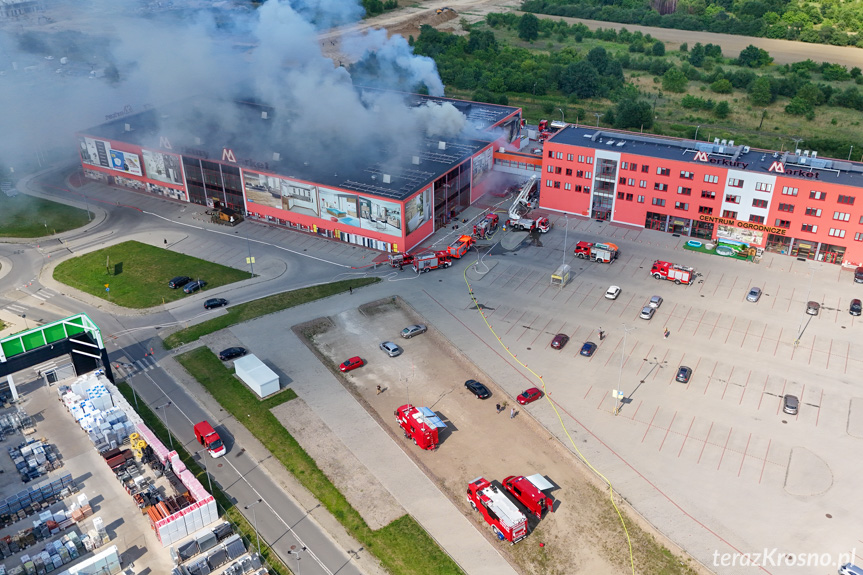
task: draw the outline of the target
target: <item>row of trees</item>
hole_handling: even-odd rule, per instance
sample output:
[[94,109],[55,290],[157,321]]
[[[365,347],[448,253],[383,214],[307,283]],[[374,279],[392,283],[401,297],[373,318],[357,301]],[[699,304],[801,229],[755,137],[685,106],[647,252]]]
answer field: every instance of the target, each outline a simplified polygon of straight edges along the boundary
[[[626,0],[610,3],[605,0],[524,0],[521,7],[523,11],[567,17],[591,19],[612,22],[688,30],[698,30],[747,36],[777,38],[824,44],[863,46],[863,5],[859,2],[811,2],[804,0],[793,2],[784,2],[777,0],[678,0],[672,13],[661,13],[653,8],[650,0]],[[654,2],[662,8],[676,3]]]

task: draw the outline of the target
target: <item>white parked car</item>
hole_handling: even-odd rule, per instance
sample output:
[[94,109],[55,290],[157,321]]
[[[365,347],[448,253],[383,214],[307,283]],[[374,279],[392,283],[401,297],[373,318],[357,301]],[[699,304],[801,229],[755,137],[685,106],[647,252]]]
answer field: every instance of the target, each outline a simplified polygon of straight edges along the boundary
[[641,319],[650,320],[653,316],[656,310],[656,308],[648,305],[643,308],[639,316]]
[[650,298],[648,305],[652,308],[656,309],[660,307],[662,305],[663,301],[662,297],[657,295],[655,295]]
[[613,300],[616,299],[619,295],[621,291],[621,287],[612,285],[608,289],[605,294],[605,298]]

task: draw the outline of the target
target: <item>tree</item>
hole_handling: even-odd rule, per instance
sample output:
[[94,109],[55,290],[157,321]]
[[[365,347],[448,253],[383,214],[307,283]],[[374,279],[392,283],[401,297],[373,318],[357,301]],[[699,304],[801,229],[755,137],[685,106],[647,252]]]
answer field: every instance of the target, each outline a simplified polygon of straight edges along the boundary
[[613,116],[612,125],[616,128],[620,129],[633,128],[645,128],[649,129],[652,127],[654,118],[651,105],[647,102],[643,100],[633,100],[627,99],[618,103],[615,109]]
[[785,108],[785,113],[791,115],[806,115],[813,111],[813,107],[811,103],[799,97],[794,97]]
[[765,77],[758,77],[751,85],[749,91],[749,99],[754,105],[761,106],[765,106],[769,104],[773,101],[773,95],[769,79]]
[[728,79],[722,78],[717,80],[710,85],[710,89],[714,92],[717,93],[727,94],[733,92],[733,85]]
[[690,53],[689,59],[689,63],[696,67],[701,67],[704,63],[706,52],[704,46],[700,43],[696,43],[693,47]]
[[596,70],[604,73],[609,61],[608,55],[606,51],[603,47],[597,47],[589,50],[587,57],[587,61],[591,63]]
[[746,67],[757,68],[769,65],[773,60],[766,51],[753,45],[749,45],[741,52],[736,62],[738,65]]
[[653,44],[652,49],[652,55],[659,57],[664,56],[666,51],[664,42],[658,41]]
[[727,101],[720,101],[714,108],[714,113],[716,117],[722,119],[727,117],[730,113],[730,107]]
[[662,85],[664,90],[671,92],[681,93],[686,91],[688,80],[684,73],[679,68],[673,67],[663,74]]
[[520,17],[518,28],[518,37],[523,40],[530,42],[538,39],[540,25],[539,20],[533,13],[526,13]]
[[581,99],[589,98],[598,94],[600,86],[600,79],[597,71],[592,64],[585,60],[568,65],[563,72],[560,79],[560,89],[567,95],[574,95]]

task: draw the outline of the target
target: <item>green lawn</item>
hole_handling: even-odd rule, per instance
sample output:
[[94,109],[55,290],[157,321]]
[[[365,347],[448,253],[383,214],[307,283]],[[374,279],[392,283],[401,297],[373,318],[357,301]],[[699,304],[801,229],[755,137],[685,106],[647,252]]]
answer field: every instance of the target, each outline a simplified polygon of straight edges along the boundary
[[376,556],[390,573],[401,575],[453,575],[463,573],[450,557],[446,555],[419,524],[409,516],[405,515],[381,529],[373,531],[297,442],[287,431],[270,411],[273,407],[296,396],[290,389],[262,402],[234,377],[218,358],[206,347],[201,347],[175,357],[195,377],[218,402],[253,434],[329,511],[365,548]]
[[4,194],[0,194],[0,237],[25,238],[43,237],[77,228],[89,223],[87,211],[54,202],[40,199],[21,194],[10,198]]
[[[180,289],[172,289],[167,286],[171,278],[182,275],[205,280],[207,284],[203,291],[250,278],[249,273],[139,242],[129,241],[68,260],[58,265],[54,272],[54,279],[87,293],[128,308],[148,308],[188,296]],[[106,291],[105,284],[109,285],[110,291]]]
[[361,278],[353,280],[345,280],[303,288],[277,294],[249,302],[229,307],[226,314],[222,314],[200,323],[178,331],[170,335],[164,339],[164,346],[168,349],[172,349],[184,344],[196,341],[201,337],[243,322],[322,298],[341,293],[349,292],[351,288],[358,288],[379,282],[380,278]]

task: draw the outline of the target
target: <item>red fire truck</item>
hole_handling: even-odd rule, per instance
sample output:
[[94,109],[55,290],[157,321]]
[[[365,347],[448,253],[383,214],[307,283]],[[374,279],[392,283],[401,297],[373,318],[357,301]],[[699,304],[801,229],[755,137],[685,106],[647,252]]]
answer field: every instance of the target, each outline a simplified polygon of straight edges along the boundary
[[497,537],[501,540],[508,540],[512,545],[527,536],[527,519],[503,491],[481,476],[468,483],[467,498],[469,503],[473,509],[479,511]]
[[391,267],[398,267],[407,266],[412,264],[414,260],[414,256],[406,252],[400,253],[390,254],[388,258]]
[[394,414],[407,439],[413,439],[414,444],[425,450],[433,450],[439,445],[439,429],[446,428],[446,424],[430,409],[426,407],[415,407],[409,403],[398,408]]
[[547,233],[550,228],[550,223],[548,218],[543,217],[535,219],[528,218],[514,219],[508,219],[505,226],[511,231],[515,231],[530,230],[536,228],[542,233]]
[[207,421],[203,421],[194,425],[194,433],[197,440],[201,445],[206,447],[210,455],[214,458],[218,458],[226,454],[226,449],[218,434]]
[[474,226],[473,233],[474,236],[480,239],[484,239],[492,234],[497,230],[499,223],[499,216],[493,213],[489,213]]
[[656,280],[664,279],[672,281],[676,284],[684,284],[688,285],[692,283],[697,275],[694,268],[679,265],[664,261],[656,260],[653,264],[650,273]]
[[543,492],[544,489],[550,489],[554,486],[541,475],[537,474],[528,477],[522,476],[510,476],[504,479],[502,483],[507,492],[511,494],[531,512],[541,520],[543,513],[546,509],[553,510],[553,499]]
[[619,248],[616,244],[610,243],[596,243],[581,241],[576,244],[573,254],[582,259],[589,259],[601,263],[611,263],[619,256]]
[[413,262],[413,268],[416,273],[424,273],[441,267],[446,268],[450,267],[453,264],[451,258],[448,252],[444,251],[437,252],[419,255],[414,257]]
[[465,255],[471,246],[475,244],[475,238],[470,235],[462,235],[447,248],[447,252],[449,256],[455,259],[458,259]]

